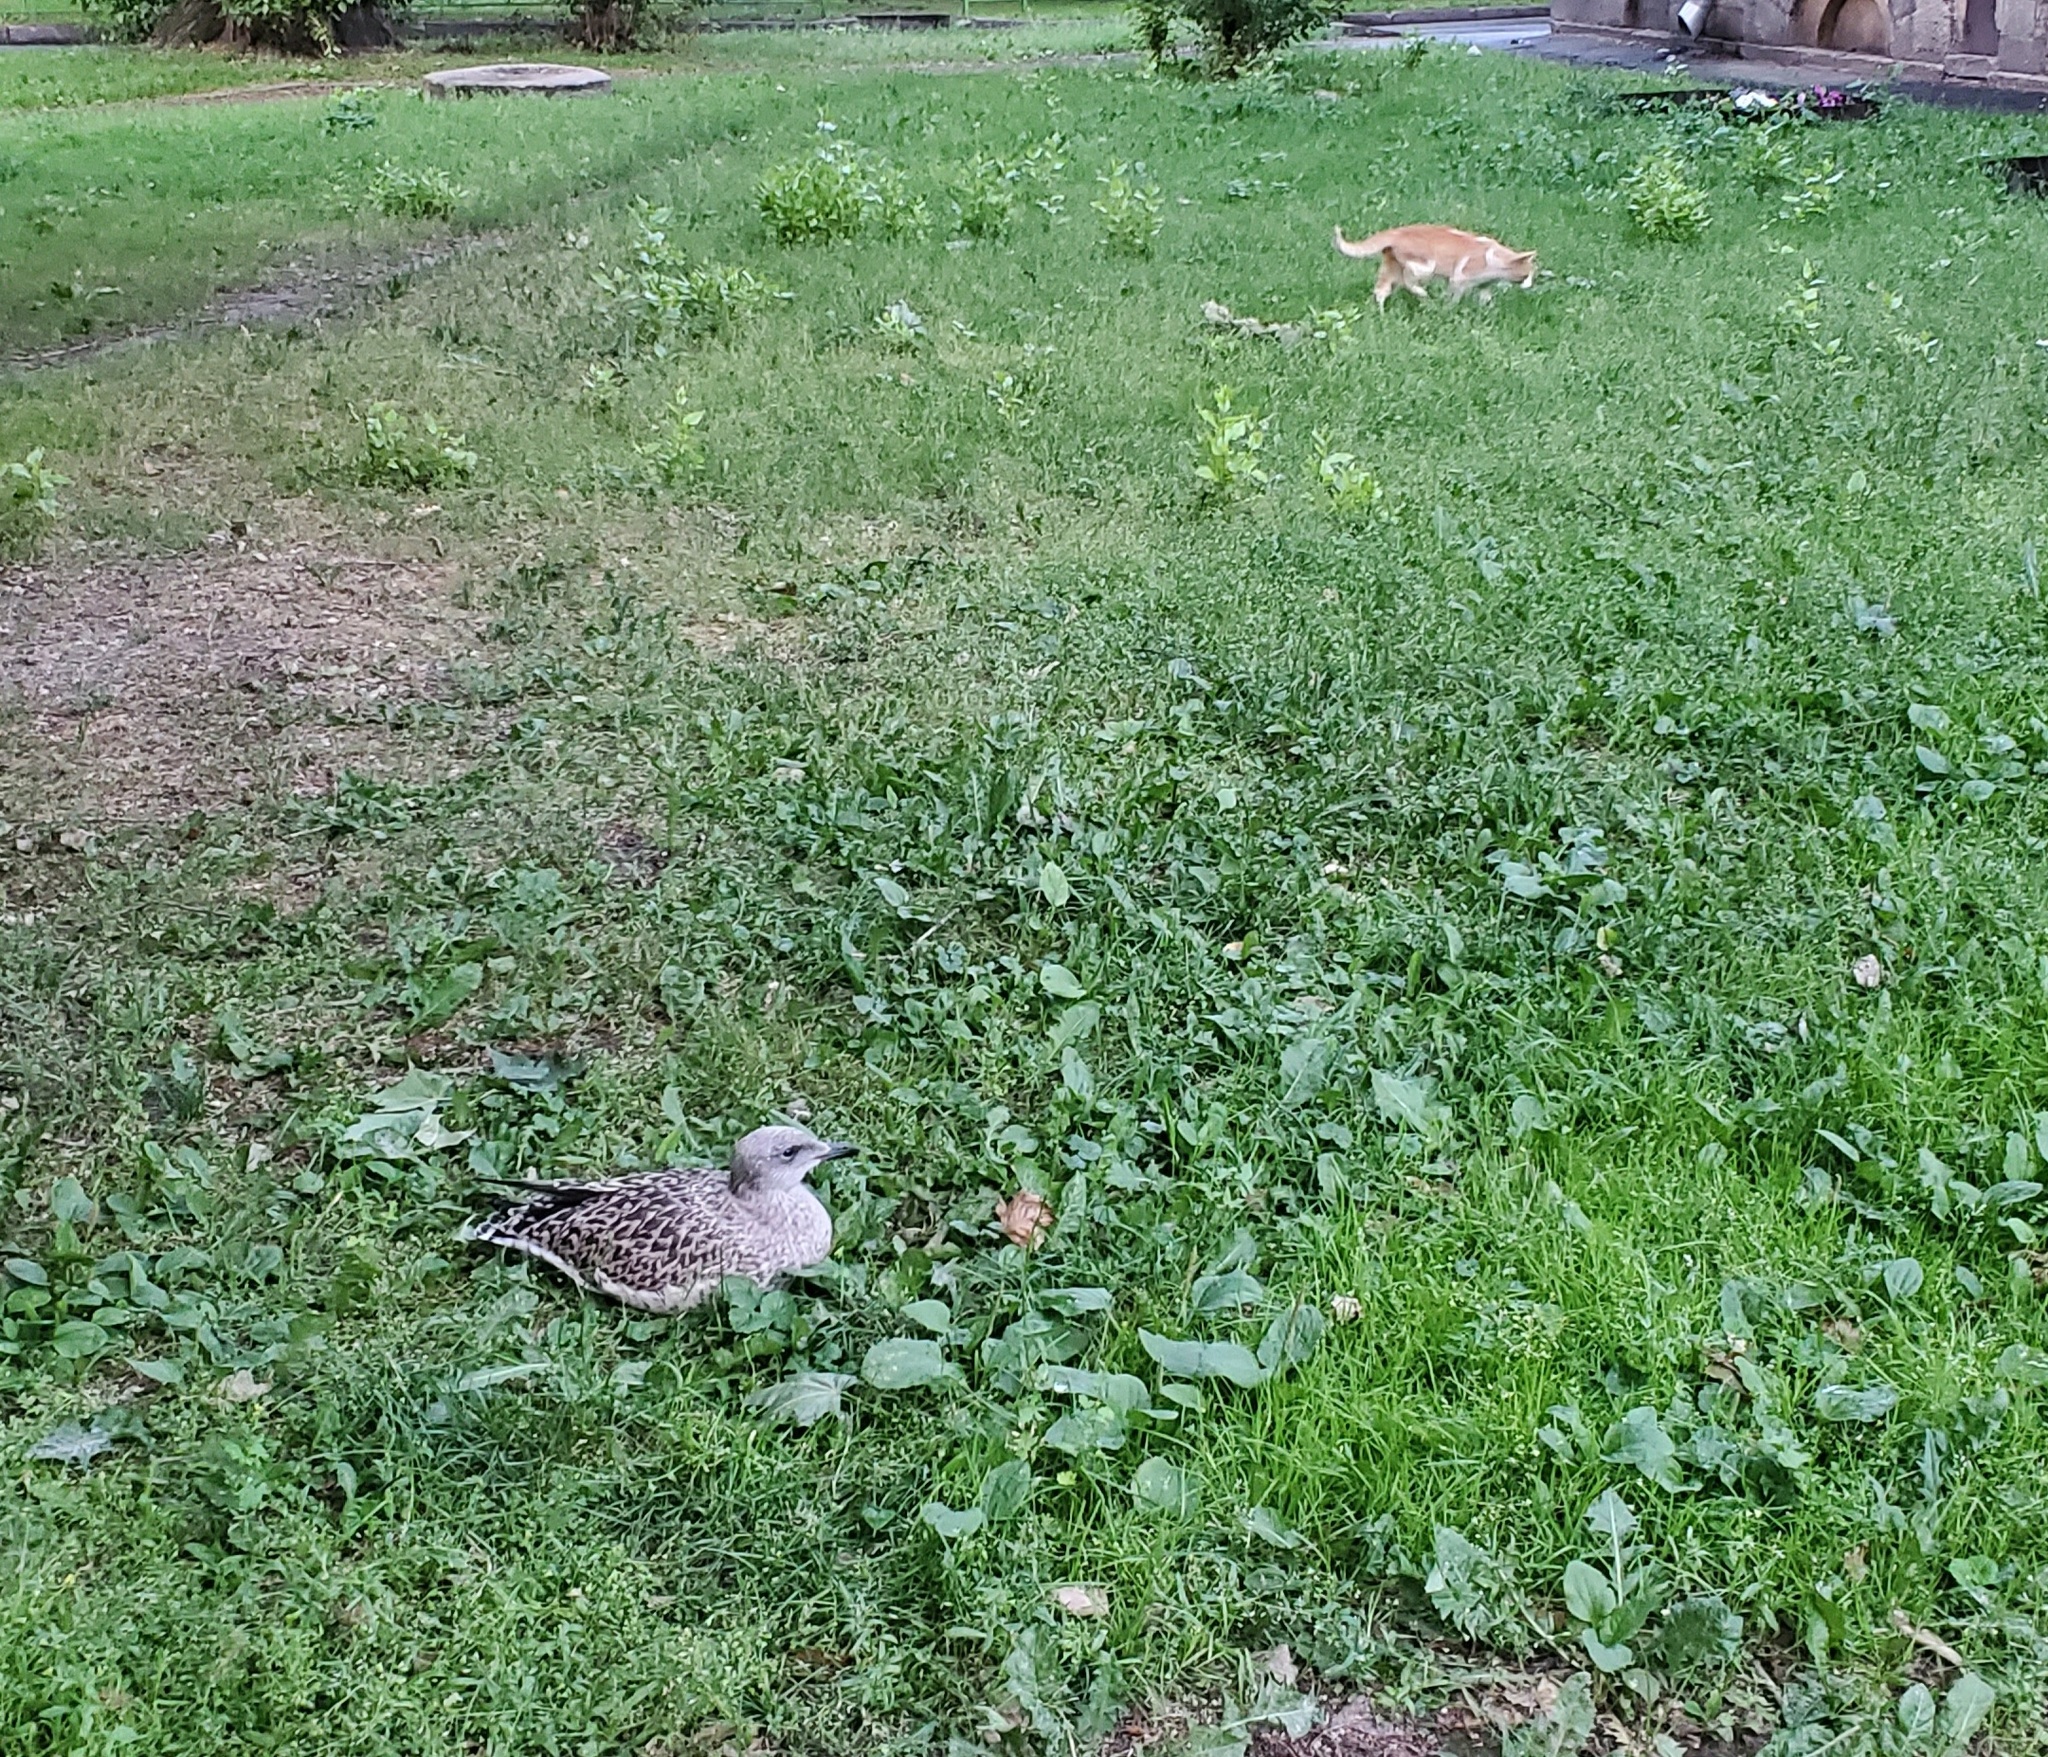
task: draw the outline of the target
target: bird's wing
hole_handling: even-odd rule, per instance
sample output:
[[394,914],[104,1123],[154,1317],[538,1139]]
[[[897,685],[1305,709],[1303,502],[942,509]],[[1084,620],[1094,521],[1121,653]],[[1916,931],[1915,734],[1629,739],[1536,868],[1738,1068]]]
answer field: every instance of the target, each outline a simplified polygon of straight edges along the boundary
[[685,1169],[583,1184],[547,1185],[472,1229],[472,1237],[530,1252],[621,1298],[631,1289],[648,1295],[715,1281],[749,1256],[750,1236],[732,1211],[726,1173]]

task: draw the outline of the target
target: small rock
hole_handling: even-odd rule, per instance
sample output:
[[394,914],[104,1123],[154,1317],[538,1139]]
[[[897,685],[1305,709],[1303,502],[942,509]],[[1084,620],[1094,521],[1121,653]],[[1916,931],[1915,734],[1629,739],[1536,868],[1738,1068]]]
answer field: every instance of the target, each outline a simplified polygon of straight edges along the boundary
[[1054,1604],[1074,1617],[1099,1619],[1107,1616],[1110,1608],[1106,1592],[1098,1587],[1071,1585],[1058,1588],[1052,1595]]
[[216,1388],[216,1395],[221,1401],[231,1404],[242,1404],[261,1399],[272,1388],[270,1383],[258,1380],[250,1370],[245,1368],[237,1370],[222,1380]]
[[1851,967],[1852,977],[1858,987],[1873,991],[1881,985],[1884,972],[1880,959],[1873,953],[1866,953],[1855,960]]

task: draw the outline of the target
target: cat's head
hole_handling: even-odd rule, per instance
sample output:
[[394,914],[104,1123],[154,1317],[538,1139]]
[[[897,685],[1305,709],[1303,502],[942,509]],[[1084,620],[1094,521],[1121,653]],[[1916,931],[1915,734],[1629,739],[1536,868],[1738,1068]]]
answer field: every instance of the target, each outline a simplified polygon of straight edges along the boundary
[[1509,265],[1515,284],[1524,288],[1532,287],[1537,271],[1537,259],[1535,251],[1517,253],[1511,258]]

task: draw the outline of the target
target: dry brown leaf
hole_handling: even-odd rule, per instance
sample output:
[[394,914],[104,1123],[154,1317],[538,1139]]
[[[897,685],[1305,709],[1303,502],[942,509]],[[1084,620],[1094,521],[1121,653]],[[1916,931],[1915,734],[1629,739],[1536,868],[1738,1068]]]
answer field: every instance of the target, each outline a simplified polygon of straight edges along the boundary
[[995,1218],[1005,1237],[1020,1248],[1028,1250],[1036,1246],[1051,1229],[1055,1216],[1051,1207],[1042,1196],[1027,1190],[1020,1190],[1006,1200],[999,1200],[995,1207]]
[[1933,1632],[1915,1625],[1903,1610],[1894,1608],[1890,1617],[1891,1627],[1915,1645],[1932,1654],[1957,1671],[1962,1673],[1970,1668],[1955,1648]]
[[1746,1350],[1740,1339],[1732,1339],[1726,1348],[1710,1347],[1704,1351],[1701,1370],[1704,1377],[1730,1388],[1741,1389],[1742,1381],[1735,1359]]
[[1858,1353],[1863,1345],[1863,1334],[1857,1324],[1845,1318],[1836,1318],[1822,1324],[1822,1334],[1845,1353],[1850,1354]]

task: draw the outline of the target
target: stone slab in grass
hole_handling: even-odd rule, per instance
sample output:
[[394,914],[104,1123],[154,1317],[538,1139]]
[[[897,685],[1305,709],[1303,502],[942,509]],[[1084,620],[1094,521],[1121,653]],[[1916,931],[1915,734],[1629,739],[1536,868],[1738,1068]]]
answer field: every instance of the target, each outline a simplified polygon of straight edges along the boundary
[[546,96],[593,96],[609,93],[613,85],[610,75],[593,68],[553,64],[505,63],[443,70],[425,75],[422,84],[427,97],[453,97],[490,94],[516,94]]

